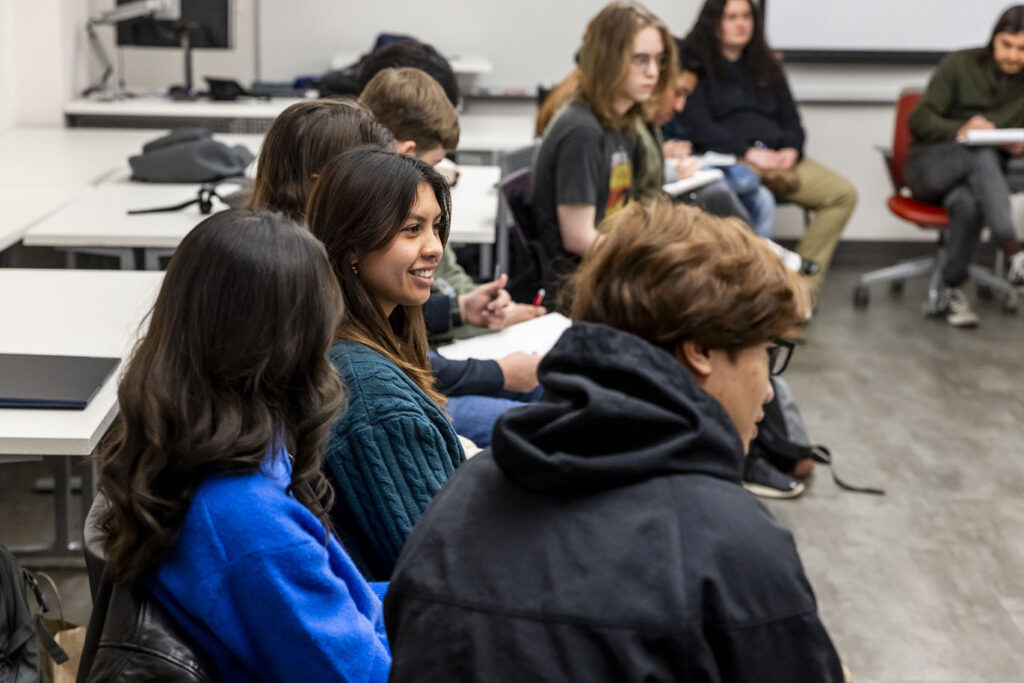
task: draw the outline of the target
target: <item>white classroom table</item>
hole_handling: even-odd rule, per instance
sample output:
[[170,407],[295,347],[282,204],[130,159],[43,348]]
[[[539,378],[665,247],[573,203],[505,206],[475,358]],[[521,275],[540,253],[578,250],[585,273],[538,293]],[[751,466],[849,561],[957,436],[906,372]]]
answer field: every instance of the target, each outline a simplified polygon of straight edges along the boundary
[[213,101],[207,100],[179,101],[158,97],[134,97],[111,101],[101,101],[81,98],[73,100],[64,106],[65,117],[86,116],[107,116],[149,118],[163,118],[168,117],[181,118],[272,119],[289,106],[302,100],[298,98],[279,98],[267,99],[247,98],[231,101]]
[[[0,270],[0,352],[63,355],[126,357],[154,300],[164,273],[84,270],[10,269]],[[69,524],[71,458],[91,455],[117,413],[117,383],[121,370],[120,366],[103,385],[84,410],[38,410],[0,409],[0,456],[41,456],[54,466],[56,512],[54,541],[52,545],[32,549],[21,554],[66,554],[77,549],[70,542],[72,534]],[[82,498],[83,512],[89,507],[94,489],[94,465],[90,462],[84,470]]]
[[[75,99],[65,106],[64,113],[69,122],[74,122],[76,117],[87,116],[100,121],[105,117],[123,120],[137,118],[142,126],[151,127],[161,119],[214,119],[269,122],[288,106],[301,100],[293,98],[277,98],[269,100],[247,99],[230,102],[192,101],[178,102],[163,98],[132,98],[109,102]],[[521,114],[461,113],[459,117],[460,127],[460,138],[457,152],[479,152],[491,154],[492,158],[533,143],[534,112],[530,110]],[[67,130],[91,130],[88,128],[71,128]]]
[[[122,267],[131,269],[138,265],[133,250],[149,250],[145,256],[146,268],[157,268],[157,257],[169,254],[192,228],[205,218],[196,205],[174,212],[128,216],[127,210],[170,205],[195,197],[199,184],[155,184],[130,182],[127,171],[122,171],[118,176],[88,191],[28,230],[22,239],[27,246],[47,246],[70,250],[107,249],[121,258]],[[490,273],[490,245],[494,243],[498,201],[496,186],[501,169],[491,166],[461,167],[460,178],[452,192],[452,223],[450,239],[453,243],[481,244],[481,273]],[[232,145],[244,136],[219,136]],[[214,210],[223,210],[226,206],[215,200]]]
[[459,166],[459,179],[451,190],[452,212],[451,227],[449,239],[455,243],[490,245],[495,242],[495,230],[498,202],[498,192],[496,186],[500,178],[500,168],[496,166]]
[[167,132],[163,130],[135,129],[78,129],[51,127],[14,127],[0,132],[0,186],[67,186],[79,188],[97,184],[125,165],[130,154],[138,154],[144,143]]
[[0,252],[18,242],[30,227],[75,199],[91,186],[100,182],[121,167],[125,160],[123,149],[139,149],[143,142],[154,137],[158,131],[96,129],[92,130],[38,127],[18,127],[0,131]]
[[25,233],[30,227],[61,208],[82,193],[84,189],[56,185],[48,187],[34,186],[0,186],[0,252],[21,240]]
[[[24,245],[53,247],[70,252],[103,253],[120,258],[121,268],[129,270],[143,267],[134,252],[142,249],[147,269],[155,269],[157,265],[148,249],[162,256],[175,249],[187,233],[207,216],[201,214],[197,204],[175,212],[138,215],[128,215],[127,210],[151,208],[176,204],[197,196],[200,184],[165,184],[131,183],[125,177],[123,181],[107,183],[91,188],[76,199],[28,229],[23,238]],[[214,199],[214,211],[224,210],[227,206]]]

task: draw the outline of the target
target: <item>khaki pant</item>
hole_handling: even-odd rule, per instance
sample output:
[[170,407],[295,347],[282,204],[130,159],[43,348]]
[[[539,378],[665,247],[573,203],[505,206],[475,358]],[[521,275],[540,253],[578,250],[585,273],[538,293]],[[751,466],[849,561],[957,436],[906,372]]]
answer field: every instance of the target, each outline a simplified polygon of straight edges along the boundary
[[816,291],[823,280],[842,232],[857,203],[857,190],[848,180],[811,159],[805,157],[796,167],[801,182],[798,191],[777,197],[780,201],[795,204],[813,212],[812,218],[796,248],[797,252],[804,258],[814,260],[820,264],[820,271],[813,277],[808,279],[808,284]]

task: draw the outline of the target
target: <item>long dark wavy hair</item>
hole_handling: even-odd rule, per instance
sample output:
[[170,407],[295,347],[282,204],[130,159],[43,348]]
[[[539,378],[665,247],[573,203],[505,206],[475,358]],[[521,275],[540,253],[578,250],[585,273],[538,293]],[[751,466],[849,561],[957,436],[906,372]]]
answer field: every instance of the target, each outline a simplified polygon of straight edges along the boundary
[[[727,66],[725,58],[722,54],[718,36],[719,27],[728,0],[706,0],[700,11],[696,20],[685,40],[689,48],[693,49],[703,65],[703,71],[707,78],[713,80],[724,77]],[[780,62],[768,45],[765,37],[763,16],[759,4],[751,0],[746,0],[750,6],[753,18],[753,31],[750,41],[743,51],[743,56],[755,84],[763,88],[773,88],[785,82],[785,78]]]
[[411,157],[369,146],[352,149],[335,158],[325,167],[311,193],[306,212],[309,229],[324,244],[344,299],[344,311],[336,338],[367,344],[396,364],[440,407],[446,400],[435,388],[427,354],[429,349],[422,306],[397,306],[388,318],[352,266],[353,257],[384,248],[397,236],[414,206],[420,184],[425,183],[431,187],[441,210],[439,230],[442,243],[447,243],[450,224],[451,206],[448,184],[432,167]]
[[307,230],[275,213],[238,209],[218,213],[203,221],[185,237],[171,260],[144,335],[137,344],[119,385],[120,415],[99,453],[100,489],[111,504],[101,517],[107,565],[117,580],[131,584],[157,568],[176,539],[198,486],[210,475],[256,473],[269,454],[284,448],[293,457],[290,493],[325,523],[325,542],[333,493],[322,472],[323,446],[344,402],[341,384],[326,355],[342,312],[341,296],[323,247]]
[[337,100],[321,99],[293,104],[276,117],[267,132],[261,145],[253,191],[246,206],[280,212],[292,220],[303,222],[307,199],[318,174],[331,159],[349,148],[363,144],[376,144],[386,149],[394,148],[393,136],[364,105],[354,100]]
[[1001,14],[993,28],[987,46],[983,51],[981,57],[991,59],[994,57],[994,44],[996,35],[1000,33],[1018,34],[1024,31],[1024,5],[1015,5],[1008,8]]

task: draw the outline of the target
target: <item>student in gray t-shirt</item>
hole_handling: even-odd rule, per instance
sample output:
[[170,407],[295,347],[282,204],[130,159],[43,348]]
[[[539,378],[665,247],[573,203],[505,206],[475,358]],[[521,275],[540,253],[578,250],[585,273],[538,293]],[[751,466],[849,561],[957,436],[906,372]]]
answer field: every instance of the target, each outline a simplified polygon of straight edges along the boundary
[[[581,51],[579,85],[574,102],[547,128],[533,168],[532,202],[538,242],[544,251],[542,284],[550,297],[557,292],[565,277],[575,271],[580,258],[597,238],[599,222],[624,207],[633,197],[633,168],[636,161],[637,141],[632,132],[642,113],[643,104],[670,84],[676,65],[675,43],[662,21],[639,5],[616,3],[606,7],[588,24]],[[622,25],[632,26],[632,33],[621,32]]]

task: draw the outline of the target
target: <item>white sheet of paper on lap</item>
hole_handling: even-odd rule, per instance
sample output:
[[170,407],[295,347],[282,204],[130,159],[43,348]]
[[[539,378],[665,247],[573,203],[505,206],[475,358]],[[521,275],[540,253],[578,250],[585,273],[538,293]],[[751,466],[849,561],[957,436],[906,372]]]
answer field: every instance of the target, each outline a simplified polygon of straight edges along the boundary
[[1024,128],[1005,128],[1003,129],[981,130],[971,130],[967,131],[966,136],[962,142],[967,145],[976,146],[994,146],[1024,142]]
[[471,358],[488,359],[498,359],[518,351],[544,354],[551,349],[564,331],[571,326],[571,321],[566,317],[558,313],[550,313],[543,316],[511,326],[500,332],[459,340],[437,349],[442,356],[454,360],[463,360]]
[[719,168],[697,170],[691,177],[665,184],[662,189],[668,194],[674,197],[686,192],[694,190],[704,186],[722,178],[724,174]]
[[737,163],[737,156],[732,154],[727,154],[711,151],[707,151],[699,157],[703,167],[724,167],[731,166]]

